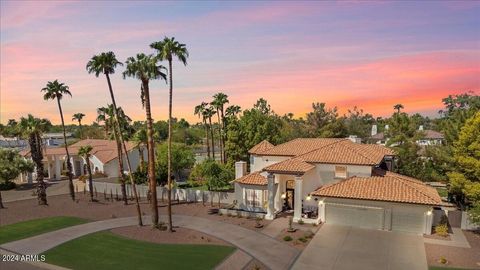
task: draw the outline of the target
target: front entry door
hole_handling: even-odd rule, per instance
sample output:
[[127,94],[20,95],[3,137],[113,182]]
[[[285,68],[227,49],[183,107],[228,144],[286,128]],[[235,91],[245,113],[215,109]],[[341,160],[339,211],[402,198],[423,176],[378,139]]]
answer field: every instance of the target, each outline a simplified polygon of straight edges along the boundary
[[294,208],[294,198],[295,190],[293,189],[287,189],[286,192],[286,204],[287,210],[293,210]]

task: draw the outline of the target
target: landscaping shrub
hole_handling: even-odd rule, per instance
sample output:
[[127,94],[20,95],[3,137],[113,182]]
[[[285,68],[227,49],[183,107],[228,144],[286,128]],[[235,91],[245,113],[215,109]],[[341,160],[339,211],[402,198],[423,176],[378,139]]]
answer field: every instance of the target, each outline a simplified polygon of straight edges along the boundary
[[298,238],[299,241],[303,243],[305,243],[309,240],[305,239],[307,238],[302,237]]
[[284,236],[283,239],[285,241],[291,241],[294,239],[292,237],[287,235],[288,236]]
[[448,262],[446,258],[443,256],[441,256],[439,262],[442,264],[446,264]]
[[0,190],[10,190],[15,188],[16,186],[17,185],[13,182],[11,181],[7,181],[5,182],[0,182]]
[[448,226],[445,224],[440,224],[435,227],[435,232],[436,234],[444,237],[448,236]]
[[309,230],[310,231],[308,231],[304,233],[304,237],[308,239],[309,238],[313,238],[314,234],[313,232]]
[[[92,174],[92,179],[104,178],[109,177],[105,174],[100,172],[97,172]],[[88,180],[88,174],[84,175],[81,175],[78,179],[84,183]]]
[[301,218],[298,222],[298,224],[303,225],[304,223],[304,222]]

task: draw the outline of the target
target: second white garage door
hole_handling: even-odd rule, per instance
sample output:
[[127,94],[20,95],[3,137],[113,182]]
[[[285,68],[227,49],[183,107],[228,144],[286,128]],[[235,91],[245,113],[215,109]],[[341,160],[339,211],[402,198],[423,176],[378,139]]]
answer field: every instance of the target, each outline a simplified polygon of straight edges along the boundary
[[326,203],[325,207],[325,223],[330,224],[334,224],[345,225],[364,228],[373,229],[383,229],[384,219],[384,208],[368,207],[357,206],[351,205]]
[[425,219],[423,213],[416,213],[406,212],[394,211],[392,214],[392,231],[397,231],[410,232],[419,234],[423,234],[425,223],[424,225]]

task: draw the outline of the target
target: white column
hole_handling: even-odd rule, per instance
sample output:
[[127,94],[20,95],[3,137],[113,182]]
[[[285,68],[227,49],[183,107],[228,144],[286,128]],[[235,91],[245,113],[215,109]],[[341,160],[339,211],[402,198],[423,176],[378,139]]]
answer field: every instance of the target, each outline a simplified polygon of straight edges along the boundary
[[51,164],[49,160],[47,163],[48,176],[51,181],[53,179],[53,175],[51,167]]
[[295,179],[295,189],[294,208],[294,214],[293,221],[298,222],[301,218],[302,210],[303,202],[302,204],[303,196],[303,188],[302,190],[303,185],[303,181],[301,176],[296,176]]
[[282,210],[284,201],[283,200],[281,197],[282,193],[285,192],[285,186],[284,188],[285,182],[285,181],[281,179],[282,178],[277,176],[278,182],[276,190],[274,207],[276,211],[280,211]]
[[424,234],[427,235],[431,235],[432,224],[433,220],[433,212],[430,208],[425,214],[425,223]]
[[72,156],[70,159],[70,162],[72,166],[72,172],[71,172],[73,177],[75,177],[76,174],[74,173],[76,172],[75,167],[74,159]]
[[267,214],[265,217],[265,219],[269,220],[273,220],[275,217],[274,203],[275,195],[275,178],[274,174],[270,173],[269,173],[267,177],[268,185],[267,183],[268,193],[268,199]]
[[323,222],[325,222],[325,203],[322,198],[322,200],[319,201],[318,206],[318,221]]
[[55,163],[54,161],[55,167],[55,180],[60,180],[61,178],[61,162],[60,157],[56,156],[54,156]]

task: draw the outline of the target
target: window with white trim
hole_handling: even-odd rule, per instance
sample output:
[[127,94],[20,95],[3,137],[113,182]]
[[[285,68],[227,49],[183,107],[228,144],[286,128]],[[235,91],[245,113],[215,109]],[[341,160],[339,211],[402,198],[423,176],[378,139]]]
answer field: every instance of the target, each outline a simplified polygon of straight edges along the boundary
[[245,189],[245,193],[244,195],[246,207],[263,207],[264,204],[267,197],[266,195],[266,191],[262,190],[250,189]]
[[335,178],[347,178],[347,167],[345,166],[335,166]]

